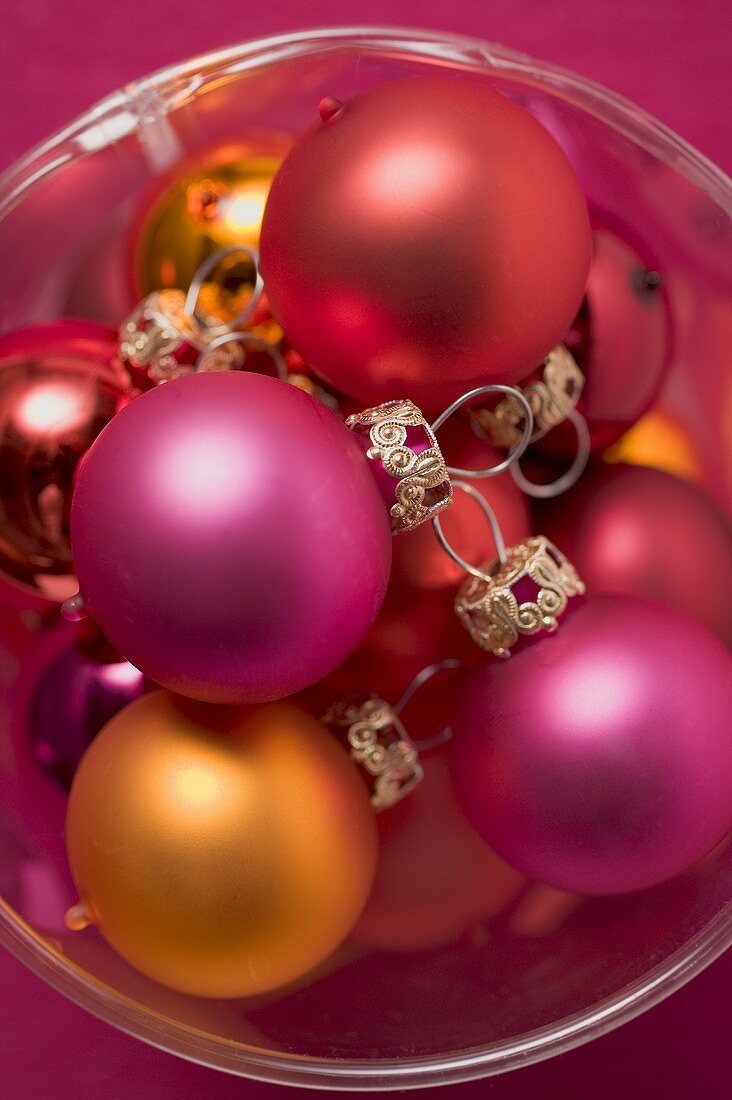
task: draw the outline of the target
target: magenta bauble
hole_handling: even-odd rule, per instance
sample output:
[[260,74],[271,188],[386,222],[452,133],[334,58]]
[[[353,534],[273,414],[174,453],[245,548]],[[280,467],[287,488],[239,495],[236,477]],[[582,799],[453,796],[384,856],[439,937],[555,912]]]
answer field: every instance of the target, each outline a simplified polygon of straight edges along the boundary
[[591,592],[639,595],[661,600],[696,618],[732,647],[732,530],[726,517],[704,491],[661,470],[638,466],[597,464],[559,501],[537,507],[538,526],[564,549]]
[[451,758],[458,798],[472,823],[490,846],[527,876],[583,895],[614,894],[651,887],[688,868],[712,849],[732,826],[732,741],[729,721],[732,657],[712,634],[678,611],[645,600],[616,596],[590,598],[570,615],[555,636],[516,654],[506,663],[486,661],[467,681],[456,706]]
[[267,203],[261,233],[262,270],[274,312],[290,341],[330,384],[367,404],[407,396],[428,411],[442,408],[463,391],[483,381],[510,383],[522,378],[564,336],[581,302],[592,248],[586,204],[569,161],[552,136],[521,106],[478,81],[443,74],[413,77],[373,87],[342,106],[321,104],[321,118],[293,147],[276,176]]
[[90,451],[79,474],[72,512],[72,546],[84,605],[119,652],[154,681],[184,695],[215,702],[258,702],[279,698],[306,687],[341,663],[364,637],[380,606],[389,576],[391,539],[386,511],[357,441],[333,413],[294,386],[256,374],[228,372],[188,376],[142,395],[112,422]]

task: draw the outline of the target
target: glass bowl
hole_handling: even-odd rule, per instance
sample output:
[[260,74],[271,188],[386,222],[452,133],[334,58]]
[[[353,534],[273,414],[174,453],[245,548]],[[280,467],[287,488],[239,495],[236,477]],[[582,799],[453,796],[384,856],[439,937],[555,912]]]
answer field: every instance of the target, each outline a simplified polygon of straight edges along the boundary
[[[335,1088],[391,1089],[449,1083],[502,1072],[570,1049],[634,1017],[682,985],[723,951],[732,937],[732,850],[723,846],[690,872],[657,889],[625,897],[584,901],[537,884],[515,881],[464,934],[416,951],[353,939],[307,984],[252,1001],[207,1001],[164,990],[128,968],[93,931],[74,935],[64,927],[64,910],[75,901],[63,846],[64,790],[40,769],[29,748],[34,698],[52,655],[64,646],[63,626],[40,627],[37,614],[1,611],[0,803],[0,940],[49,984],[90,1012],[153,1045],[220,1070],[275,1082]],[[673,330],[673,353],[659,407],[678,424],[693,451],[697,478],[724,502],[732,479],[732,445],[723,428],[732,416],[732,385],[725,354],[730,342],[730,219],[732,184],[721,172],[667,129],[618,96],[567,72],[482,41],[422,31],[342,28],[262,39],[171,67],[110,96],[17,164],[0,180],[0,296],[3,332],[58,316],[73,315],[119,322],[136,300],[130,277],[130,228],[153,181],[183,157],[252,133],[295,135],[311,124],[319,98],[329,93],[345,98],[377,82],[434,68],[465,71],[493,85],[532,111],[566,148],[594,210],[650,248],[663,279]]]

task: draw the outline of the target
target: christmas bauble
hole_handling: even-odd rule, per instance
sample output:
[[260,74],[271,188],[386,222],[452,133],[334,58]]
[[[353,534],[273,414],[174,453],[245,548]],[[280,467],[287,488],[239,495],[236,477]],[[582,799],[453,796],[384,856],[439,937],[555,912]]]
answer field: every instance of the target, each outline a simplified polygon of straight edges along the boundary
[[141,696],[149,687],[141,673],[112,650],[96,629],[88,624],[68,624],[61,621],[58,625],[46,631],[38,638],[28,662],[37,667],[35,687],[26,721],[34,755],[43,768],[68,789],[82,756],[94,738],[107,722],[128,704]]
[[[221,248],[241,244],[257,248],[263,211],[271,183],[289,143],[282,138],[261,136],[243,144],[227,144],[204,150],[175,167],[161,180],[156,182],[152,195],[146,196],[133,231],[134,296],[141,299],[153,290],[188,287],[196,271],[208,257]],[[232,255],[212,275],[212,281],[204,285],[200,306],[203,311],[228,322],[240,311],[243,301],[243,284],[248,284],[251,272],[244,257]]]
[[555,637],[518,653],[507,663],[486,662],[468,679],[456,706],[451,756],[457,795],[471,822],[492,848],[531,878],[584,895],[614,894],[651,887],[686,869],[712,849],[732,825],[732,741],[729,736],[729,702],[732,685],[732,657],[712,634],[677,610],[643,600],[599,595],[573,611]]
[[[593,451],[602,450],[616,440],[646,412],[659,391],[670,359],[672,334],[669,307],[662,276],[642,243],[628,240],[621,229],[604,225],[598,215],[593,215],[593,253],[585,298],[566,341],[584,376],[584,384],[577,408],[588,421]],[[571,424],[566,422],[553,430],[533,449],[537,455],[567,457],[575,455],[577,444],[576,434]]]
[[85,607],[118,651],[153,680],[181,694],[217,702],[260,702],[284,697],[311,684],[341,663],[363,639],[381,604],[390,571],[391,539],[386,510],[358,445],[343,423],[316,399],[279,380],[248,373],[228,372],[190,375],[143,394],[111,424],[88,455],[79,476],[71,514],[74,558]]
[[262,271],[273,309],[289,340],[330,384],[368,404],[406,396],[428,411],[441,409],[466,389],[485,381],[511,383],[521,378],[565,335],[582,298],[590,260],[590,229],[585,201],[567,158],[553,138],[524,109],[482,83],[444,74],[408,78],[371,88],[344,105],[323,103],[321,120],[294,145],[275,178],[265,209],[261,238]]
[[16,591],[3,588],[13,602],[33,606],[47,600],[62,600],[75,590],[69,535],[69,518],[73,485],[79,463],[100,431],[131,396],[129,381],[115,362],[116,334],[113,330],[87,321],[63,320],[11,333],[0,339],[0,572]]
[[346,753],[318,722],[288,703],[255,708],[219,708],[184,701],[156,692],[124,709],[99,734],[82,761],[71,790],[67,822],[68,856],[82,901],[67,917],[72,928],[94,923],[117,952],[134,967],[168,987],[200,996],[241,997],[269,991],[302,976],[328,956],[350,932],[367,898],[375,873],[377,837],[366,788]]
[[396,699],[417,673],[428,665],[452,658],[461,660],[467,667],[481,660],[481,654],[455,615],[454,605],[455,591],[449,587],[427,592],[396,579],[390,585],[379,613],[361,645],[338,671],[341,686],[352,690],[365,687],[389,699]]
[[668,603],[703,623],[732,647],[732,527],[705,492],[663,471],[639,466],[598,464],[557,504],[538,507],[538,525],[566,551],[591,592],[648,596]]
[[420,756],[425,775],[419,785],[397,805],[377,817],[380,846],[377,872],[372,893],[354,932],[355,940],[380,950],[424,950],[455,941],[478,922],[494,916],[515,897],[524,878],[487,847],[467,821],[453,792],[446,754],[442,751]]

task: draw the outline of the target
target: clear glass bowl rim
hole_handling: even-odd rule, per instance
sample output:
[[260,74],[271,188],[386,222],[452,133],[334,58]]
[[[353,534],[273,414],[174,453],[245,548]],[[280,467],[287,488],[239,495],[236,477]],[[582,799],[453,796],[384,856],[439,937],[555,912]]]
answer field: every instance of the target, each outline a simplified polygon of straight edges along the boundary
[[[447,1055],[378,1060],[326,1060],[301,1055],[272,1053],[213,1036],[143,1007],[72,963],[40,936],[0,897],[0,943],[53,988],[93,1015],[148,1044],[211,1068],[272,1083],[339,1090],[393,1090],[456,1083],[512,1070],[568,1051],[627,1022],[680,988],[732,945],[732,900],[688,943],[642,977],[591,1008],[514,1039],[501,1040],[483,1048]],[[412,28],[343,26],[305,30],[259,39],[201,55],[160,70],[109,95],[0,174],[0,218],[34,185],[77,155],[77,151],[55,156],[65,144],[93,130],[100,136],[92,148],[103,148],[121,135],[113,126],[105,139],[104,125],[131,105],[155,101],[157,109],[174,109],[197,91],[208,72],[228,75],[299,56],[346,47],[367,51],[400,50],[415,57],[488,66],[500,75],[543,87],[599,119],[665,163],[704,192],[732,217],[732,181],[724,172],[658,120],[614,92],[566,70],[498,45],[467,36]]]

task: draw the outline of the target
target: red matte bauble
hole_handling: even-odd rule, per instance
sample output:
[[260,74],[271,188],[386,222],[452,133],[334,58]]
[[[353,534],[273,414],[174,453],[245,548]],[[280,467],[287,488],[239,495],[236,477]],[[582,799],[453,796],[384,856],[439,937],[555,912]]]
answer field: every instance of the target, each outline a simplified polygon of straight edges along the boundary
[[117,339],[115,330],[91,322],[75,320],[62,320],[10,333],[0,339],[0,575],[3,581],[3,597],[19,605],[42,606],[45,601],[62,600],[75,590],[69,534],[69,520],[73,486],[79,463],[101,430],[131,397],[130,382],[115,361]]
[[[334,701],[362,691],[372,692],[393,704],[397,701],[417,674],[428,666],[451,658],[460,660],[465,667],[472,667],[481,661],[482,655],[461,625],[454,612],[454,591],[448,588],[432,592],[412,588],[397,581],[389,585],[385,599],[373,625],[362,642],[349,658],[330,675],[304,692],[303,704],[314,715],[320,716]],[[440,717],[434,717],[435,723],[449,724],[450,714],[440,705]],[[418,699],[421,706],[423,692]]]
[[526,110],[481,82],[444,74],[412,77],[371,88],[333,111],[322,105],[322,118],[293,146],[273,182],[261,227],[261,268],[275,314],[290,341],[330,384],[367,404],[407,396],[424,409],[438,410],[471,386],[487,381],[511,383],[523,377],[565,334],[580,304],[589,267],[591,244],[587,206],[568,159],[554,139]]
[[537,507],[538,526],[567,553],[591,592],[646,596],[664,601],[703,623],[732,647],[732,528],[724,515],[702,490],[665,472],[641,466],[597,464],[558,502]]
[[523,883],[523,876],[487,847],[464,817],[452,787],[447,756],[443,751],[421,756],[424,778],[411,794],[394,807],[376,816],[380,845],[376,879],[366,907],[353,933],[355,941],[380,950],[424,950],[453,942],[479,922],[495,916],[515,898]]
[[367,673],[372,689],[390,699],[396,698],[416,674],[429,665],[451,658],[461,660],[468,668],[479,661],[482,655],[458,620],[454,608],[455,590],[449,587],[430,592],[413,588],[396,579],[389,587],[382,607],[364,641],[348,663],[348,669],[357,668],[363,685],[363,675]]
[[[669,307],[662,276],[642,242],[630,241],[617,229],[604,226],[598,216],[593,216],[593,254],[585,298],[566,341],[585,377],[585,384],[577,407],[588,422],[593,451],[601,451],[615,441],[646,412],[659,392],[670,360],[672,335]],[[565,422],[547,435],[532,451],[538,455],[568,457],[575,455],[577,443],[575,430]]]
[[574,610],[554,637],[515,654],[505,663],[487,661],[465,682],[454,713],[451,758],[459,801],[474,826],[491,847],[527,876],[579,894],[607,895],[649,888],[690,867],[714,847],[732,826],[732,739],[729,734],[729,703],[732,686],[732,656],[713,634],[677,610],[637,598],[596,595]]
[[[405,536],[394,539],[392,567],[392,586],[403,583],[417,589],[428,590],[451,588],[452,595],[465,578],[465,572],[447,555],[438,542],[431,523],[424,523]],[[488,522],[479,507],[463,492],[455,490],[451,505],[441,513],[440,520],[446,539],[464,559],[478,565],[487,559],[493,560],[497,555]],[[515,545],[531,535],[531,520],[526,497],[519,490],[507,472],[496,477],[475,480],[471,483],[492,507],[507,546]],[[439,431],[439,442],[446,462],[453,467],[478,470],[497,465],[506,455],[477,438],[464,421],[455,420]],[[430,592],[425,592],[423,598],[432,599]]]
[[285,382],[258,374],[227,371],[188,375],[142,394],[110,424],[88,453],[78,479],[72,509],[72,543],[81,593],[88,612],[118,651],[149,678],[182,695],[217,703],[259,702],[282,698],[306,687],[335,669],[364,638],[381,604],[388,581],[392,542],[386,509],[357,441],[337,416],[312,397]]

